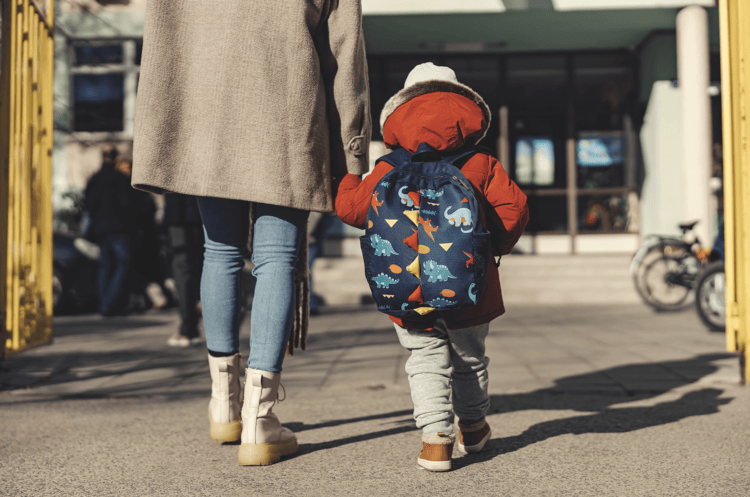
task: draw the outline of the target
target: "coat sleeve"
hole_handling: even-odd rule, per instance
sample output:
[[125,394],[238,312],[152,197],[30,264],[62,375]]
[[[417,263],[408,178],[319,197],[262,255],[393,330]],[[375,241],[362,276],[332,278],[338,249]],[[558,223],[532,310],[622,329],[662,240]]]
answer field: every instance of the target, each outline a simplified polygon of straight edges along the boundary
[[362,180],[356,175],[350,174],[346,175],[341,181],[338,186],[336,194],[335,205],[336,211],[340,219],[347,224],[360,229],[365,229],[367,216],[371,202],[372,194],[377,184],[383,176],[394,167],[389,164],[381,160],[376,166],[372,172]]
[[368,74],[362,23],[361,4],[360,0],[331,0],[328,15],[317,31],[316,42],[328,103],[328,121],[330,142],[331,176],[338,177],[348,173],[358,175],[365,174],[369,169],[368,153],[371,134],[371,119]]
[[503,226],[497,228],[504,229],[503,239],[500,250],[503,255],[510,253],[522,234],[529,220],[529,211],[527,203],[527,197],[509,177],[497,159],[489,156],[490,167],[484,193],[487,200],[497,214]]

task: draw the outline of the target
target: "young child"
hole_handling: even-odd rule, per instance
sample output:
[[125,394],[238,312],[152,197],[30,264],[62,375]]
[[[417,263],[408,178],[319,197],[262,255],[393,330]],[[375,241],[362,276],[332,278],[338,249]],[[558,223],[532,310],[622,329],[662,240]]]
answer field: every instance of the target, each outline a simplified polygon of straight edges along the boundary
[[[417,461],[421,467],[434,471],[450,470],[454,442],[453,413],[458,417],[459,449],[466,452],[480,452],[491,435],[485,416],[489,408],[487,358],[485,354],[485,343],[490,321],[504,312],[498,273],[492,259],[488,256],[485,289],[472,307],[426,314],[416,321],[392,317],[401,344],[412,353],[406,364],[417,426],[423,430],[423,446]],[[476,145],[485,135],[490,123],[490,110],[481,97],[468,87],[458,82],[452,69],[425,63],[415,67],[407,77],[404,88],[386,103],[380,118],[381,130],[386,146],[391,149],[404,148],[413,154],[421,143],[425,142],[438,151],[449,153],[462,147]],[[502,226],[486,227],[503,233],[502,242],[494,251],[508,255],[529,221],[526,197],[509,178],[497,160],[486,152],[477,152],[462,166],[461,171],[498,215]],[[339,183],[336,198],[336,210],[342,222],[364,230],[374,188],[393,166],[381,160],[363,182],[357,175],[347,174]]]

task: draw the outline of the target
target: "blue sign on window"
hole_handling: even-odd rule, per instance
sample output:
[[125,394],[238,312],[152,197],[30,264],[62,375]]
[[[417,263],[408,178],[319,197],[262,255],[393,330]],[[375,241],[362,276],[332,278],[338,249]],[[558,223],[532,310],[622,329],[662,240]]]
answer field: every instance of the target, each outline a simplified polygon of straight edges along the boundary
[[577,162],[579,166],[586,167],[592,167],[609,166],[623,163],[622,141],[622,137],[610,135],[592,135],[577,140]]

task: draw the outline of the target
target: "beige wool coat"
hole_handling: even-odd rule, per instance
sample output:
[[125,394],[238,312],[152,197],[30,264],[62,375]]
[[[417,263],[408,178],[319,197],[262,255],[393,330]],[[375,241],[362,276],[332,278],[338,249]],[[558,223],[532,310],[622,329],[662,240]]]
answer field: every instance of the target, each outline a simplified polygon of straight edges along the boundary
[[315,211],[334,211],[330,177],[367,173],[371,118],[360,0],[269,1],[265,0],[148,0],[147,5],[144,44],[136,108],[132,184],[137,188],[158,193],[171,192],[245,200]]

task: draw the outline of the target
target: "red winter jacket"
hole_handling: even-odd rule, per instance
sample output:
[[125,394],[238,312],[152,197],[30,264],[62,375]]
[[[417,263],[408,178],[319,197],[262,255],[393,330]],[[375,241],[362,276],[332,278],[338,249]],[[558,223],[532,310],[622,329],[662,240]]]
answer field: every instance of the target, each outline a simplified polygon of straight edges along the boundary
[[[391,149],[403,147],[413,154],[421,142],[426,142],[438,151],[456,150],[467,142],[473,143],[487,126],[480,108],[470,100],[458,94],[445,92],[435,92],[416,97],[399,106],[386,120],[383,132],[386,146]],[[462,166],[461,170],[477,191],[482,193],[502,221],[505,232],[500,250],[502,254],[508,254],[523,232],[529,217],[526,196],[507,175],[500,163],[489,154],[481,152],[476,154]],[[364,180],[353,174],[346,175],[339,183],[335,204],[337,213],[343,222],[364,230],[373,191],[380,179],[394,167],[381,160]],[[487,323],[505,312],[502,298],[498,271],[491,257],[487,259],[487,286],[475,305],[470,307],[441,313],[449,329],[460,329]],[[415,321],[388,316],[396,323],[409,329],[431,329],[437,317],[431,313]],[[482,222],[487,226],[482,212]]]

